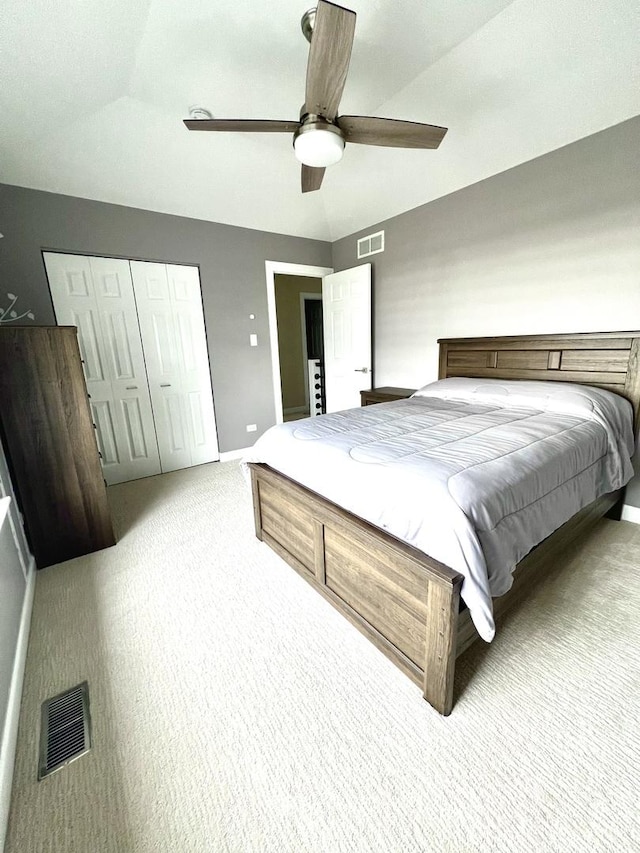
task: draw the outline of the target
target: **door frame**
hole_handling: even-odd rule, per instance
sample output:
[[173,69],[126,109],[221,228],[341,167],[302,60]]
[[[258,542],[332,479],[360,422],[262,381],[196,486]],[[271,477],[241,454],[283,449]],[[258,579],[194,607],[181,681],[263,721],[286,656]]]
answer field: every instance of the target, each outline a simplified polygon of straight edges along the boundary
[[282,390],[280,372],[280,362],[275,293],[275,274],[283,274],[321,278],[334,272],[333,268],[274,261],[265,261],[268,318],[273,382],[275,417],[275,424],[283,423],[284,418],[282,400]]

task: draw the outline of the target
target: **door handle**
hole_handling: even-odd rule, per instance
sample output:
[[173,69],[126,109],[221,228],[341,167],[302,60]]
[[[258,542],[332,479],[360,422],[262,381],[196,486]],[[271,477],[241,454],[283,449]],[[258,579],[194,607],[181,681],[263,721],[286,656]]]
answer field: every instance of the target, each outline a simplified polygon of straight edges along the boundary
[[160,387],[171,387],[171,384],[169,383],[162,384],[161,382]]
[[365,374],[369,372],[369,368],[368,367],[364,367],[359,369],[354,369],[354,372],[358,372],[365,373]]
[[138,386],[126,386],[126,390],[137,390]]

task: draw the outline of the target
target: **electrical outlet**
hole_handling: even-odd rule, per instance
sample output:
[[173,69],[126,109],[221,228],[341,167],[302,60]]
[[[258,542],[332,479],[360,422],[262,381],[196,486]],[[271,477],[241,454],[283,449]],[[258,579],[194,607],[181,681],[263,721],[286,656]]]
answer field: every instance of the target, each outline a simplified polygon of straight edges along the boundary
[[255,347],[258,345],[258,341],[257,334],[250,334],[250,346]]
[[257,425],[255,424],[250,424],[246,425],[246,431],[249,432],[253,432],[257,431]]

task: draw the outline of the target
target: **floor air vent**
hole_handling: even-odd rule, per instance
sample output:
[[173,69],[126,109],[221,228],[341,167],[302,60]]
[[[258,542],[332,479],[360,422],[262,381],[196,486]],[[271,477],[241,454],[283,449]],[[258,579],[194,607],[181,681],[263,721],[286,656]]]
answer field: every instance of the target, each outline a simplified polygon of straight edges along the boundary
[[88,684],[86,681],[42,703],[38,780],[41,780],[87,752],[91,745],[91,731]]

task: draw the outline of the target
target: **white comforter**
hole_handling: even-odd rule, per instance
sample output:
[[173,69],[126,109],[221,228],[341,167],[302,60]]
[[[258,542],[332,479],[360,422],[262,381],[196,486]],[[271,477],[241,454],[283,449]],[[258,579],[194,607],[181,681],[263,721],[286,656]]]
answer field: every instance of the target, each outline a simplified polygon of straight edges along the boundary
[[464,576],[462,595],[480,635],[489,642],[495,634],[491,598],[505,593],[510,588],[515,564],[570,517],[604,493],[620,488],[632,477],[633,438],[631,405],[624,399],[603,390],[561,383],[515,382],[449,379],[426,386],[410,399],[340,412],[271,427],[242,460],[265,463],[346,509],[448,565]]

